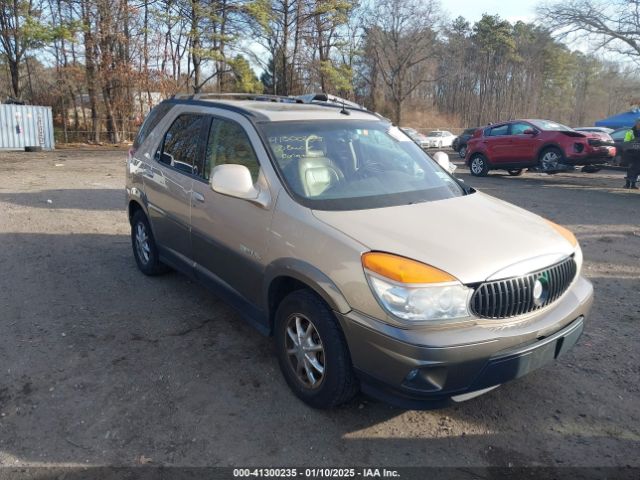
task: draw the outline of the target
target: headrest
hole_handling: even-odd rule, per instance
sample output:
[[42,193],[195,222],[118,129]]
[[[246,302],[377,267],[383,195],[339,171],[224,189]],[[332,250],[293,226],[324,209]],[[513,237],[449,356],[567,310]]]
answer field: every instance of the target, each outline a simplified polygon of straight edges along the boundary
[[322,143],[322,138],[314,135],[311,135],[306,138],[305,143],[305,157],[325,157],[325,152],[321,149],[313,148],[312,142]]

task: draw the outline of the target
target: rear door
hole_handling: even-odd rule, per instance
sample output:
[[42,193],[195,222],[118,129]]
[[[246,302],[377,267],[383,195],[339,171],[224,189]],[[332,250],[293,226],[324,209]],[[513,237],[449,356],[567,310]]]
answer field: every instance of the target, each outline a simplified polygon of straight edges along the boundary
[[484,144],[487,156],[492,164],[496,165],[510,161],[511,143],[511,138],[509,134],[509,124],[503,124],[490,127],[485,130],[485,136],[482,140]]
[[197,172],[196,165],[203,154],[203,145],[201,135],[207,121],[207,116],[191,113],[181,113],[175,119],[166,132],[155,153],[149,168],[145,169],[144,182],[150,220],[161,254],[187,261],[191,255],[191,247],[189,227],[192,185]]
[[269,186],[261,170],[261,161],[267,161],[267,155],[253,126],[242,116],[233,119],[216,116],[210,117],[210,125],[207,133],[204,163],[200,169],[199,179],[194,182],[191,216],[192,233],[191,238],[197,275],[217,284],[221,281],[254,305],[261,303],[262,285],[264,270],[263,261],[266,257],[273,207],[273,200],[266,207],[250,201],[221,194],[212,190],[210,184],[211,171],[216,166],[223,164],[240,164],[248,168],[257,187],[268,190]]

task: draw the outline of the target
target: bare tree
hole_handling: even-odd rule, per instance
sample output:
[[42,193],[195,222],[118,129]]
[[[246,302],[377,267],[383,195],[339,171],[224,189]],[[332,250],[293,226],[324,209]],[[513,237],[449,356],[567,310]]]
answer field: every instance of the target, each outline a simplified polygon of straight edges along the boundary
[[10,72],[12,92],[15,98],[21,98],[22,92],[20,73],[20,69],[28,49],[34,47],[44,35],[44,29],[29,28],[29,24],[33,24],[33,18],[38,12],[33,0],[1,0],[0,5],[0,50],[6,58]]
[[597,48],[632,57],[640,61],[640,0],[570,0],[543,6],[538,9],[539,16],[543,19],[546,26],[556,32],[558,38],[566,38],[572,35],[580,37],[589,37],[596,41]]
[[383,80],[393,104],[393,120],[398,124],[402,122],[402,110],[404,102],[410,97],[417,88],[433,79],[429,68],[428,61],[435,59],[438,51],[435,31],[437,4],[434,0],[423,1],[419,0],[382,0],[377,4],[375,13],[370,16],[371,22],[366,28],[367,40],[370,44],[368,49],[377,67],[377,72]]

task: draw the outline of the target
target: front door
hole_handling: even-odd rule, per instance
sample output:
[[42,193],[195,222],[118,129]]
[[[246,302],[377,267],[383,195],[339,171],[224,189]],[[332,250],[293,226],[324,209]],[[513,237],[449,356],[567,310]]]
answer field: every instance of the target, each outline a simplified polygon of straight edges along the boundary
[[235,120],[212,117],[207,138],[206,153],[200,181],[194,181],[191,217],[193,257],[196,263],[196,273],[218,282],[221,281],[254,305],[261,303],[262,283],[272,215],[272,202],[266,207],[246,200],[228,196],[213,191],[210,186],[211,171],[215,166],[223,164],[241,164],[248,168],[255,183],[262,189],[269,189],[268,185],[260,169],[260,163],[254,144],[264,156],[259,138],[250,123],[241,117]]
[[191,248],[189,228],[192,187],[194,180],[194,163],[202,155],[203,145],[200,140],[202,130],[208,120],[206,116],[195,114],[181,114],[174,121],[166,133],[150,163],[150,168],[145,168],[144,182],[150,220],[161,255],[187,260],[191,254]]
[[530,133],[528,134],[523,133],[528,130],[531,131],[535,131],[535,128],[531,124],[523,122],[516,122],[511,125],[512,149],[512,161],[519,163],[531,163],[535,161],[538,141],[536,140],[536,136]]

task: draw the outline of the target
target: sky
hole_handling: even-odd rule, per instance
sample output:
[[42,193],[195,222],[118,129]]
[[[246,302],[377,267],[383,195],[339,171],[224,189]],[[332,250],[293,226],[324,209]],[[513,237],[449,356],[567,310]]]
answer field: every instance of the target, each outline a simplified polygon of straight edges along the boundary
[[480,19],[483,13],[487,13],[493,15],[497,14],[502,18],[507,20],[513,23],[519,20],[526,21],[533,21],[535,17],[535,7],[541,3],[535,0],[513,0],[509,1],[501,0],[467,0],[445,1],[441,1],[442,9],[447,11],[451,19],[462,16],[472,23]]

